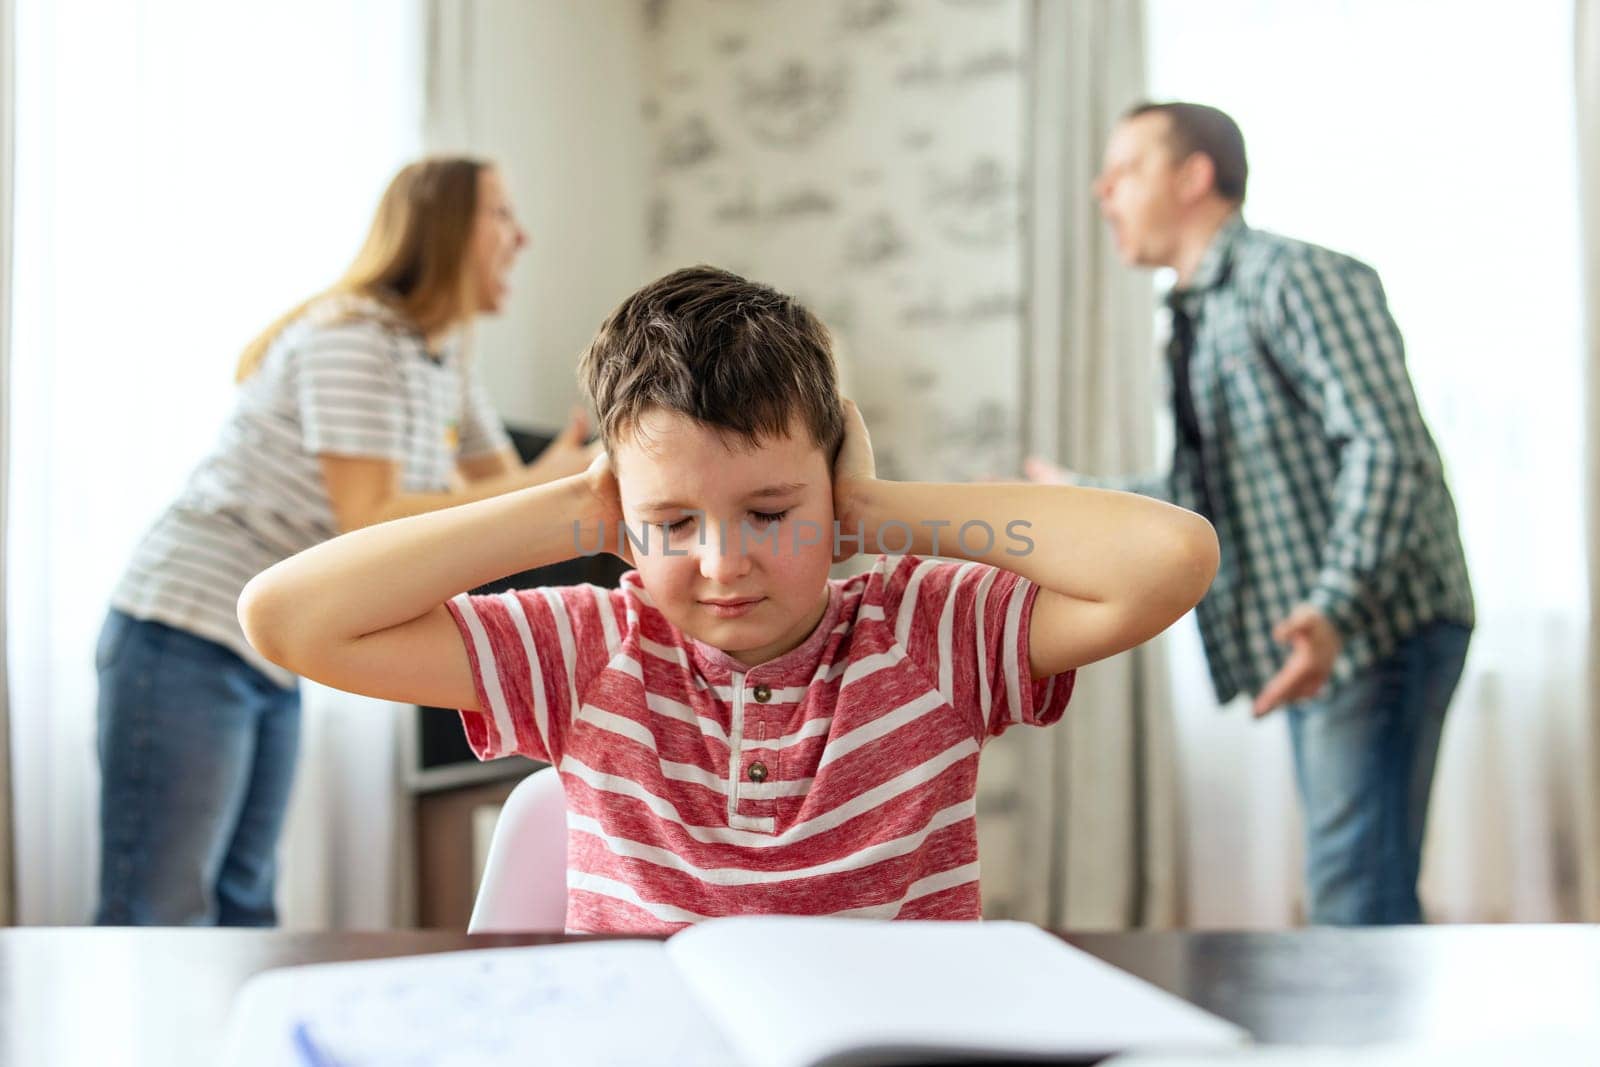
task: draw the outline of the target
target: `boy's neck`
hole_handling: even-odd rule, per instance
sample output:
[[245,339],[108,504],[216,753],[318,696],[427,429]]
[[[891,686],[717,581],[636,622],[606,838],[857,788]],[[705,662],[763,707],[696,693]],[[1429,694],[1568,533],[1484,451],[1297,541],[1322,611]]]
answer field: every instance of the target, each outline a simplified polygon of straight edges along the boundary
[[792,632],[773,644],[761,649],[733,652],[724,650],[730,657],[751,669],[779,658],[803,644],[815,631],[827,614],[830,597],[829,590],[825,585],[818,604]]

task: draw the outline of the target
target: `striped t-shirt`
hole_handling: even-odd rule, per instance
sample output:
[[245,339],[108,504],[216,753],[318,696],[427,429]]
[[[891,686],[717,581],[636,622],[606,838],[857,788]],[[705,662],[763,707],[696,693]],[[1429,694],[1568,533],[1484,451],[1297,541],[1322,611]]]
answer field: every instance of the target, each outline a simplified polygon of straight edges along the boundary
[[826,614],[807,640],[784,656],[752,668],[674,628],[653,605],[636,572],[624,574],[622,588],[553,587],[457,598],[449,604],[468,649],[481,709],[461,713],[468,740],[480,759],[516,753],[555,764],[564,786],[568,813],[568,929],[581,932],[667,932],[711,916],[760,913],[935,919],[980,918],[975,800],[979,753],[984,742],[1017,722],[1043,726],[1061,718],[1073,687],[1072,672],[1034,682],[1029,672],[1029,624],[1037,586],[1012,573],[981,564],[882,556],[868,573],[828,582]]
[[237,618],[237,600],[245,584],[260,571],[339,532],[319,463],[321,454],[389,460],[399,465],[403,492],[449,491],[458,458],[509,447],[509,438],[456,342],[430,355],[420,333],[374,300],[330,297],[286,328],[269,350],[259,369],[239,386],[236,405],[211,452],[190,475],[178,498],[144,536],[112,597],[112,606],[134,617],[162,622],[226,646],[285,688],[294,684],[294,676],[261,657],[246,640]]

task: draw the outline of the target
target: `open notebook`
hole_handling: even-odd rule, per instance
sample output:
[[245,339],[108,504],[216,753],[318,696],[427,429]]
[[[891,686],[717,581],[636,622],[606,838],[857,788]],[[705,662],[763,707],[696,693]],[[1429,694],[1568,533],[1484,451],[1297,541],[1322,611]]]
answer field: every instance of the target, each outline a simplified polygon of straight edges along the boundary
[[1085,1061],[1128,1050],[1215,1050],[1247,1042],[1244,1032],[1025,923],[904,922],[740,916],[708,921],[664,941],[602,940],[287,968],[256,975],[241,988],[230,1021],[227,1063],[236,1067],[438,1067],[540,1064],[699,1067],[793,1067],[1002,1060]]

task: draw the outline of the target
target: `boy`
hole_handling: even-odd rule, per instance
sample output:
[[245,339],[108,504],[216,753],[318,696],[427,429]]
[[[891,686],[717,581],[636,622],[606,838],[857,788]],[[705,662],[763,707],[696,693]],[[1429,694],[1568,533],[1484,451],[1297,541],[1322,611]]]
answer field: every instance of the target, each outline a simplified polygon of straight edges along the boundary
[[[798,301],[725,272],[702,266],[672,273],[630,296],[601,327],[580,367],[607,448],[586,473],[507,496],[351,532],[260,574],[240,597],[240,616],[251,642],[269,658],[328,685],[409,703],[460,707],[467,736],[481,759],[520,753],[558,767],[569,807],[569,930],[667,932],[708,916],[749,912],[975,920],[980,914],[974,799],[980,746],[1014,723],[1045,725],[1062,716],[1077,667],[1150,639],[1197,603],[1217,568],[1216,536],[1200,516],[1144,497],[1065,486],[898,484],[877,480],[867,431],[854,405],[839,398],[826,330]],[[501,577],[603,545],[637,565],[618,590],[549,587],[487,598],[457,594]],[[849,580],[829,581],[833,561],[868,550],[904,552]]]

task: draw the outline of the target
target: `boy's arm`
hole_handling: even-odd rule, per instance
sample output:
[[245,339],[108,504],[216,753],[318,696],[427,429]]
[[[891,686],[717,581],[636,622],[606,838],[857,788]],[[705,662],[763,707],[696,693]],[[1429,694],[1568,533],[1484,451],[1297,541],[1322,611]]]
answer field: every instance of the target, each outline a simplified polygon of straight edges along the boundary
[[[847,407],[847,437],[836,468],[836,516],[845,535],[863,532],[863,545],[900,544],[911,533],[910,553],[969,559],[1017,573],[1041,587],[1033,608],[1030,633],[1030,669],[1035,678],[1047,677],[1123,651],[1155,636],[1193,607],[1208,588],[1218,565],[1218,543],[1209,522],[1195,513],[1145,497],[1102,490],[1053,485],[893,483],[876,479],[866,428],[853,404]],[[994,536],[986,552],[969,551],[959,534],[966,523],[983,523]],[[982,525],[969,530],[966,543],[982,549],[988,539]]]
[[[585,473],[481,501],[359,529],[313,547],[264,571],[247,585],[239,601],[239,616],[248,640],[269,660],[323,684],[380,698],[434,706],[473,708],[478,703],[466,651],[445,601],[459,593],[513,573],[568,559],[598,542],[596,530],[616,530],[614,495],[605,495],[612,479],[602,457]],[[583,540],[575,541],[574,523],[578,524]]]

